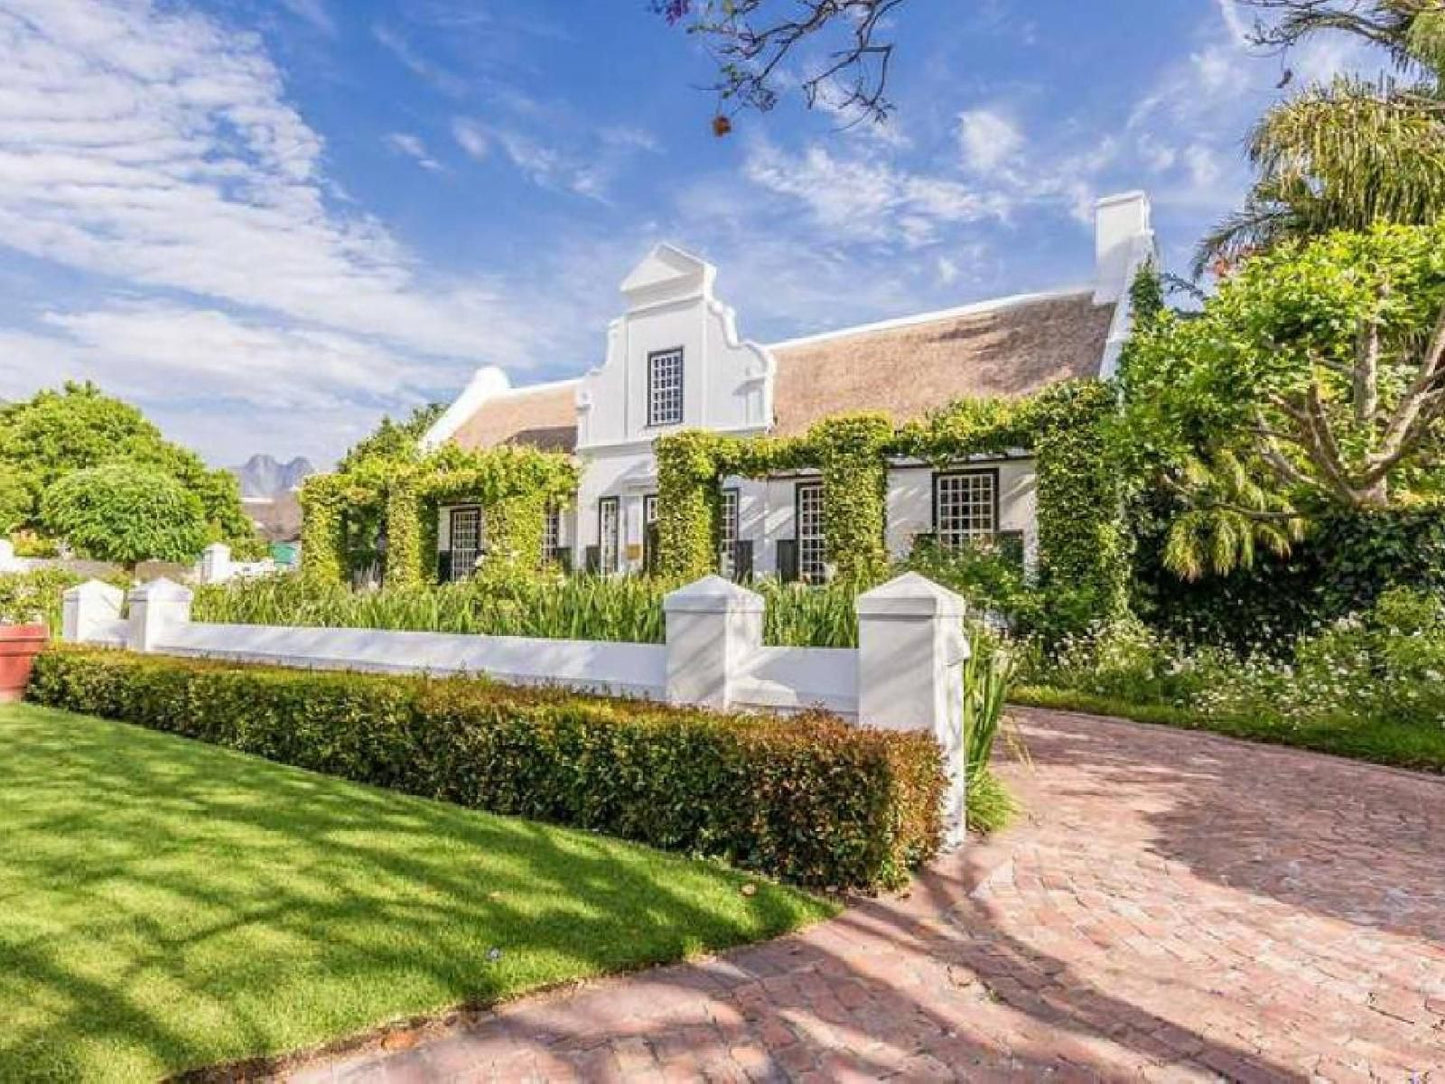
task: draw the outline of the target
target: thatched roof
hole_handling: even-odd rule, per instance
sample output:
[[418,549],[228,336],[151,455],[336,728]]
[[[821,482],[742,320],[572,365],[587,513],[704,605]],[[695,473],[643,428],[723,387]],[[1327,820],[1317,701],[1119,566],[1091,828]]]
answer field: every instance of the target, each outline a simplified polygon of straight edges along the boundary
[[909,421],[959,398],[1018,397],[1068,378],[1097,376],[1115,306],[1094,304],[1090,291],[965,308],[931,316],[780,343],[770,348],[778,364],[774,395],[775,433],[785,436],[800,434],[821,418],[846,411],[883,410],[897,422]]
[[[1098,376],[1115,305],[1095,305],[1090,291],[1021,297],[783,342],[769,347],[778,364],[774,392],[775,434],[799,435],[820,419],[837,413],[870,410],[887,412],[898,423],[917,418],[958,398],[1025,396],[1064,379]],[[575,380],[507,391],[487,400],[454,436],[465,448],[522,443],[550,449],[572,450],[576,443]]]
[[530,388],[517,388],[489,398],[456,432],[453,439],[464,448],[489,447],[506,444],[525,444],[549,450],[572,451],[576,443],[576,381],[566,381]]

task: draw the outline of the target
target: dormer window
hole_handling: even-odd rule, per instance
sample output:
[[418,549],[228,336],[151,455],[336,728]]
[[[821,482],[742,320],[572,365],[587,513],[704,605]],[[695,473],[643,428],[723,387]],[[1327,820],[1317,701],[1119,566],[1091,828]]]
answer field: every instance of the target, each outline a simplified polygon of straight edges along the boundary
[[654,352],[648,355],[647,364],[648,427],[680,424],[683,420],[683,395],[684,361],[682,347],[669,350]]

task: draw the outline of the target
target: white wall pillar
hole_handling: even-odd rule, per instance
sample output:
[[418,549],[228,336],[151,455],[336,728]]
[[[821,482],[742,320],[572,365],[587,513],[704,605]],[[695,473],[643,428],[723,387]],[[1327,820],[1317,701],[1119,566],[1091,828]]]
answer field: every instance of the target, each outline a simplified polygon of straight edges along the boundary
[[664,600],[667,655],[667,700],[672,703],[688,703],[723,709],[735,703],[734,686],[750,656],[761,647],[765,603],[761,596],[720,576],[710,575],[668,594]]
[[66,642],[83,643],[95,641],[120,618],[125,593],[119,588],[101,581],[93,579],[64,591],[62,598],[62,637]]
[[226,582],[232,574],[231,548],[224,543],[214,542],[204,548],[199,566],[199,581],[203,584],[216,584]]
[[0,538],[0,573],[26,571],[28,566],[24,560],[16,557],[13,543],[7,538]]
[[970,652],[963,626],[966,602],[958,595],[911,571],[858,597],[855,604],[859,622],[858,676],[858,722],[886,729],[922,730],[934,735],[943,749],[949,782],[945,811],[948,845],[962,843],[964,832],[963,814],[966,776],[962,722],[963,692],[962,667]]
[[188,588],[162,577],[140,586],[130,592],[130,608],[127,644],[129,649],[142,652],[153,652],[168,639],[170,635],[190,622],[192,593]]

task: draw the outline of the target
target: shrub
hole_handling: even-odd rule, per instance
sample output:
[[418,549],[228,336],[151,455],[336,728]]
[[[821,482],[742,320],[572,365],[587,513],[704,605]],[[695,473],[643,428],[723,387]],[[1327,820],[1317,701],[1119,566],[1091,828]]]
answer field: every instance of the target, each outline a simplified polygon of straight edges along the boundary
[[942,756],[932,736],[857,728],[823,712],[783,718],[721,714],[644,702],[586,697],[554,689],[523,689],[467,678],[438,679],[289,670],[61,647],[48,650],[38,659],[28,696],[40,703],[169,731],[315,771],[506,814],[588,828],[671,850],[710,855],[801,884],[860,890],[899,885],[910,868],[934,855],[941,841]]
[[72,472],[52,484],[43,494],[42,517],[46,528],[89,557],[131,565],[143,560],[186,561],[194,559],[206,543],[207,529],[202,501],[172,476],[156,468],[119,462]]
[[53,635],[58,634],[61,626],[63,592],[82,582],[86,577],[60,569],[39,569],[34,571],[0,574],[0,623],[27,623],[38,621],[47,625]]

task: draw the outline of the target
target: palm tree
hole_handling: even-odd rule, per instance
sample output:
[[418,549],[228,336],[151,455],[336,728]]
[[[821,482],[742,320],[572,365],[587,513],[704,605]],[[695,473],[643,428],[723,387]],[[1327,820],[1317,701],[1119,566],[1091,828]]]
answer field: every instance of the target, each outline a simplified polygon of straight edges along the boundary
[[1341,76],[1329,83],[1312,85],[1269,111],[1252,132],[1247,150],[1258,177],[1242,208],[1220,223],[1200,244],[1194,271],[1230,265],[1247,253],[1288,238],[1315,236],[1334,229],[1362,229],[1381,221],[1408,224],[1430,223],[1445,212],[1445,0],[1244,0],[1253,6],[1275,13],[1274,21],[1255,28],[1256,44],[1285,50],[1316,34],[1338,31],[1360,37],[1387,51],[1398,74],[1373,80]]

